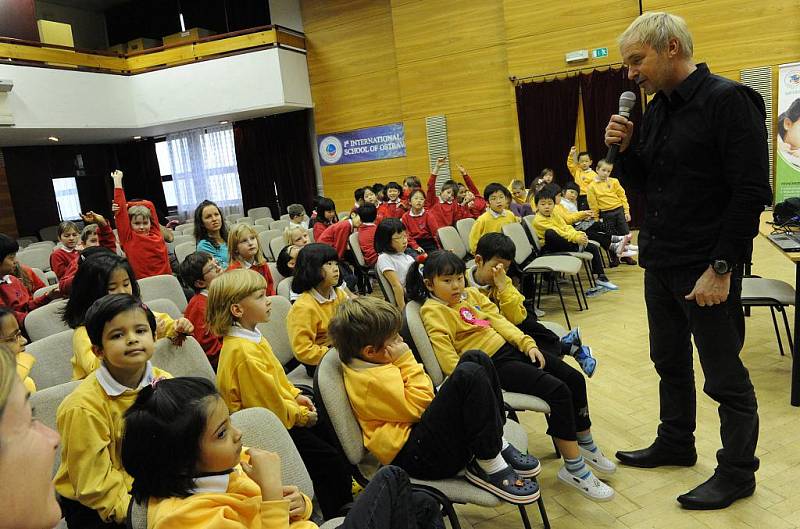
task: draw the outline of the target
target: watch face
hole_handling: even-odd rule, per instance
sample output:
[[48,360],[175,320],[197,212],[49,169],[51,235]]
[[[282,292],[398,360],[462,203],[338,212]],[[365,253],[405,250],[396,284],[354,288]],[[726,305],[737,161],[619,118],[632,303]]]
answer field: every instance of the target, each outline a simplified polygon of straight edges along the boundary
[[730,268],[727,262],[723,260],[719,260],[714,262],[713,267],[714,271],[720,274],[724,274],[728,272]]

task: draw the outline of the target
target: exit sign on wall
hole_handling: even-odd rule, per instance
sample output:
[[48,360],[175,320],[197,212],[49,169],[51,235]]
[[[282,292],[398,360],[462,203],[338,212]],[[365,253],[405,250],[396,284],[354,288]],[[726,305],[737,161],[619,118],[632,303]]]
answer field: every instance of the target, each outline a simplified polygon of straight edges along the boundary
[[603,58],[608,56],[608,50],[607,46],[602,48],[597,48],[592,50],[592,57],[596,59],[599,58]]

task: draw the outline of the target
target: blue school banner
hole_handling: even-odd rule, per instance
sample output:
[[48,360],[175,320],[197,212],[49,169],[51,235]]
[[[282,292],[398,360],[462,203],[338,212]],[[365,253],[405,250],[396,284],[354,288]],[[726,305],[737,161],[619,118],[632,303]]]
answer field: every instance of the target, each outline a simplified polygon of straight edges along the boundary
[[337,133],[317,136],[318,151],[321,165],[334,165],[379,160],[406,156],[404,132],[404,127],[402,123],[392,124]]

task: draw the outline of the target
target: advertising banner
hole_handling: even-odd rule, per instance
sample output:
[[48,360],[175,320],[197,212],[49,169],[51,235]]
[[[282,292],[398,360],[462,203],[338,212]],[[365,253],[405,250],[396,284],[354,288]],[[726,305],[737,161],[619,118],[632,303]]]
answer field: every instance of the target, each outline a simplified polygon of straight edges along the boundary
[[777,111],[777,146],[775,186],[775,202],[779,203],[787,198],[800,196],[800,63],[780,65],[779,70]]
[[406,156],[404,129],[402,122],[386,125],[330,134],[318,135],[317,141],[320,164],[324,166],[379,160]]

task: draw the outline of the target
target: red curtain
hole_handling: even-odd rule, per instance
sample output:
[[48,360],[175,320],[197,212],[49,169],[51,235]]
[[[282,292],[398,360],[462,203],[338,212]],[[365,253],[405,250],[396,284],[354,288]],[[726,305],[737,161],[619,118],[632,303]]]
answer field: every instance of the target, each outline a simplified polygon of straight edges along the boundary
[[[593,72],[579,75],[586,134],[587,150],[591,155],[594,162],[606,156],[607,148],[604,141],[605,129],[611,115],[618,112],[620,94],[626,91],[631,91],[637,95],[637,103],[632,110],[630,119],[636,124],[641,124],[642,114],[642,94],[635,82],[627,79],[627,69],[620,68]],[[640,226],[646,205],[644,195],[626,189],[627,198],[631,207],[632,226]],[[639,128],[635,126],[633,141],[637,141]]]
[[574,142],[579,102],[579,82],[577,76],[549,81],[520,84],[516,86],[516,98],[521,147],[526,185],[530,185],[542,169],[548,167],[554,170],[556,183],[563,184],[572,178],[567,169],[565,162],[568,153]]

